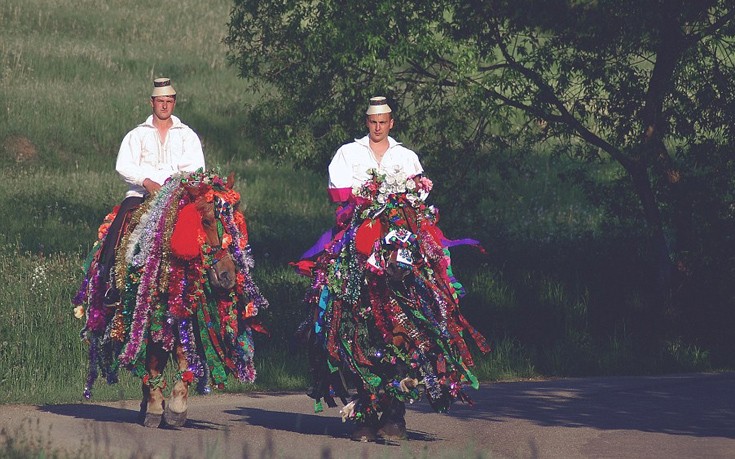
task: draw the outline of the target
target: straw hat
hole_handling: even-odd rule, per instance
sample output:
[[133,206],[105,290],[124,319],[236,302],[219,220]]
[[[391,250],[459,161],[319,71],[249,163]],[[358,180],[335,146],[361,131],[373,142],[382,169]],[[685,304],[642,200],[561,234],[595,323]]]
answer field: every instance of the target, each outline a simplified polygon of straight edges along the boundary
[[169,78],[158,78],[154,80],[153,85],[154,87],[152,92],[151,97],[166,96],[172,96],[176,95],[175,89],[171,86],[171,82]]
[[390,107],[387,103],[386,97],[381,96],[371,97],[369,105],[365,115],[371,115],[389,113],[392,111]]

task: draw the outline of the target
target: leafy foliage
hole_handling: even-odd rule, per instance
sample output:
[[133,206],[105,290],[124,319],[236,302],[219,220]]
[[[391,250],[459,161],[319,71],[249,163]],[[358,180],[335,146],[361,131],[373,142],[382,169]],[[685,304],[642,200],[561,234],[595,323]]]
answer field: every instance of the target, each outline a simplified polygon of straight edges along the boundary
[[[638,231],[648,247],[659,304],[672,307],[672,293],[694,267],[687,260],[704,249],[702,243],[711,237],[727,242],[714,228],[731,227],[732,160],[722,154],[734,142],[735,12],[726,0],[597,0],[569,1],[495,0],[381,1],[369,3],[339,1],[263,0],[236,0],[226,40],[230,59],[248,81],[267,83],[262,102],[252,113],[254,126],[270,133],[264,137],[271,152],[307,166],[323,168],[337,145],[359,132],[364,101],[376,94],[386,95],[397,110],[399,136],[420,151],[429,172],[440,170],[445,190],[470,181],[481,190],[482,180],[475,172],[508,167],[523,168],[530,152],[540,147],[577,161],[578,167],[566,177],[587,189],[611,217]],[[599,180],[594,164],[613,164],[615,180]],[[699,217],[707,219],[710,231],[696,226]],[[516,152],[518,163],[508,163],[509,152]]]

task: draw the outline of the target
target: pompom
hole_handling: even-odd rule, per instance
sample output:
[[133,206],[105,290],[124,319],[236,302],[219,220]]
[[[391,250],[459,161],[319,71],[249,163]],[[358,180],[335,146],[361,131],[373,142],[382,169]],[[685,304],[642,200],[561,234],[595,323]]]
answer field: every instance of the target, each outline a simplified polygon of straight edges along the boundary
[[356,248],[358,252],[368,256],[372,253],[375,242],[381,237],[382,231],[382,226],[379,220],[365,220],[357,230],[355,238]]
[[179,212],[171,238],[171,249],[173,254],[180,258],[188,260],[192,259],[200,255],[201,251],[201,242],[205,236],[204,229],[201,222],[201,216],[198,211],[195,204],[191,203],[183,207]]

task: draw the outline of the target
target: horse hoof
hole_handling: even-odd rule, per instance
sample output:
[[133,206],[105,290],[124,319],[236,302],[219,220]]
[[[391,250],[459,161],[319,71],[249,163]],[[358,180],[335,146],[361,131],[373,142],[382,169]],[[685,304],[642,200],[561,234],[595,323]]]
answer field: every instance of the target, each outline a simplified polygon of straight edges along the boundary
[[167,405],[164,412],[163,419],[166,425],[173,427],[180,427],[184,425],[187,419],[187,411],[179,413],[173,412]]
[[158,414],[146,413],[143,422],[143,426],[148,427],[157,428],[161,426],[162,422],[163,414]]

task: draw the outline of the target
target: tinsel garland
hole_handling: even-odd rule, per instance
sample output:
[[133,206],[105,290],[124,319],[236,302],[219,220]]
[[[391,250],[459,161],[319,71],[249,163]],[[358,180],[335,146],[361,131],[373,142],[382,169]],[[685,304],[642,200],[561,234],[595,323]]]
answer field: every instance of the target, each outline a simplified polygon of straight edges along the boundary
[[195,337],[193,324],[191,320],[187,318],[183,318],[178,321],[179,328],[178,333],[179,340],[183,347],[188,363],[188,368],[192,371],[196,378],[205,378],[205,373],[204,366],[198,353],[196,347],[196,337]]
[[[360,399],[349,410],[353,419],[363,419],[374,411],[381,411],[385,400],[414,401],[424,393],[436,411],[445,411],[452,399],[468,400],[461,387],[468,384],[477,387],[477,381],[470,371],[473,361],[463,334],[467,331],[483,352],[490,351],[486,341],[459,312],[459,300],[463,291],[451,271],[451,259],[448,249],[442,246],[441,232],[435,226],[438,220],[438,209],[425,204],[424,199],[430,190],[431,182],[423,177],[386,177],[374,173],[371,180],[354,189],[350,203],[338,209],[336,233],[314,264],[312,283],[305,300],[316,310],[314,324],[315,342],[325,353],[328,367],[334,371],[341,369],[358,377],[370,400]],[[413,381],[424,388],[401,386],[403,380]],[[315,393],[316,397],[330,398],[329,393]],[[373,224],[380,224],[381,232],[375,232]],[[326,387],[315,380],[314,387]]]
[[[99,277],[99,268],[95,260],[106,233],[106,226],[99,231],[100,237],[90,254],[85,276],[73,303],[84,307],[85,326],[81,333],[82,338],[89,343],[89,369],[84,396],[91,396],[91,389],[100,372],[112,383],[117,381],[117,371],[122,365],[141,377],[146,376],[145,357],[149,342],[159,342],[164,350],[173,350],[176,343],[180,343],[186,356],[189,374],[198,381],[197,390],[208,392],[208,380],[220,388],[227,380],[227,375],[231,373],[244,382],[255,381],[254,348],[250,323],[260,308],[268,307],[268,303],[253,280],[250,272],[254,265],[250,250],[244,216],[237,208],[240,196],[215,174],[200,171],[192,174],[175,176],[167,181],[157,193],[143,203],[130,217],[129,232],[123,236],[117,251],[112,277],[121,294],[120,306],[111,308],[103,305],[104,288]],[[179,210],[196,199],[204,199],[212,205],[220,228],[219,243],[235,263],[237,284],[230,293],[219,299],[214,297],[207,274],[213,263],[213,251],[202,241],[201,256],[187,262],[171,255],[171,238]],[[109,224],[111,212],[102,225]]]

